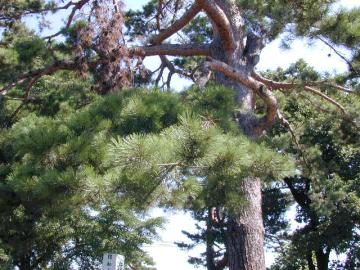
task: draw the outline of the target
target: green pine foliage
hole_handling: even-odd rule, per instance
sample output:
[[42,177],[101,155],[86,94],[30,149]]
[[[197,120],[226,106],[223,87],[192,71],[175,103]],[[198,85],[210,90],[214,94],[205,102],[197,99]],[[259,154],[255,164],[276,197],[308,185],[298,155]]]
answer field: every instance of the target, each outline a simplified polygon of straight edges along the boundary
[[[139,189],[144,178],[149,177],[155,178],[155,188],[157,184],[161,190],[161,183],[169,184],[164,179],[174,181],[173,187],[187,190],[195,184],[193,179],[198,179],[198,189],[201,185],[202,190],[195,190],[199,193],[189,194],[194,202],[202,207],[220,205],[226,208],[229,213],[238,211],[242,200],[241,193],[238,189],[240,181],[248,176],[272,179],[279,179],[288,175],[293,175],[295,170],[290,157],[281,155],[267,149],[267,147],[250,141],[243,136],[228,134],[224,134],[222,130],[215,126],[204,129],[204,122],[197,118],[188,115],[181,118],[179,125],[172,126],[157,135],[135,135],[124,138],[120,137],[112,142],[109,152],[116,166],[123,170],[131,172],[125,175],[126,181],[138,182],[134,189]],[[134,175],[133,179],[129,180],[129,175]],[[174,195],[179,192],[175,188]]]
[[[212,205],[222,205],[230,212],[235,212],[243,200],[235,188],[244,176],[265,176],[270,179],[278,179],[286,175],[292,175],[294,171],[291,158],[271,151],[265,144],[260,145],[241,136],[232,121],[233,91],[214,85],[206,89],[194,89],[182,94],[152,90],[135,89],[104,97],[97,97],[83,91],[86,82],[70,86],[62,80],[68,79],[69,74],[65,73],[58,77],[53,77],[40,81],[34,93],[54,106],[47,110],[45,104],[28,106],[19,116],[17,121],[9,128],[1,130],[0,149],[0,193],[1,222],[0,228],[1,246],[13,265],[22,265],[30,255],[30,262],[35,268],[49,265],[54,269],[65,269],[75,262],[83,269],[90,269],[98,264],[103,251],[112,250],[126,255],[129,264],[141,266],[151,265],[151,261],[139,247],[144,243],[150,243],[162,220],[146,217],[146,211],[157,204],[167,207],[191,207],[200,211]],[[42,90],[57,87],[58,92]],[[24,240],[23,233],[28,235]]]
[[[170,125],[176,120],[176,108],[182,108],[176,105],[177,97],[172,94],[166,94],[156,91],[134,90],[94,101],[92,105],[76,111],[70,98],[61,103],[62,96],[57,97],[60,103],[58,112],[41,115],[41,109],[21,117],[11,128],[1,130],[0,200],[1,216],[0,234],[2,241],[1,245],[6,255],[10,257],[12,264],[24,267],[24,261],[28,260],[32,267],[44,267],[50,264],[53,269],[68,269],[69,265],[75,262],[83,269],[91,269],[98,264],[103,252],[110,250],[125,254],[130,265],[144,265],[152,263],[140,248],[141,244],[148,243],[156,233],[155,228],[160,226],[162,220],[144,217],[144,204],[137,201],[129,200],[130,196],[123,198],[115,185],[107,180],[109,176],[105,160],[107,155],[107,146],[111,136],[136,132],[140,133],[153,132]],[[148,125],[146,129],[137,121],[143,122],[147,121]],[[150,100],[158,100],[156,109],[153,104]],[[125,190],[132,187],[128,184]]]
[[[196,234],[185,233],[192,243],[179,243],[182,248],[192,248],[201,243],[221,247],[215,252],[216,262],[224,256],[226,217],[237,212],[245,203],[238,186],[246,176],[263,178],[263,212],[268,246],[280,254],[272,270],[312,269],[331,252],[344,255],[346,260],[330,261],[330,269],[356,269],[360,267],[359,228],[360,206],[359,77],[359,9],[332,11],[332,0],[270,1],[237,1],[243,9],[246,28],[257,35],[266,35],[266,42],[281,36],[291,40],[297,35],[324,41],[346,60],[350,70],[341,75],[320,74],[301,60],[284,70],[280,69],[265,75],[276,80],[298,83],[300,87],[291,93],[276,93],[284,115],[294,128],[295,141],[284,125],[277,123],[262,140],[252,141],[241,134],[233,114],[238,110],[233,90],[210,83],[206,88],[193,87],[181,94],[145,89],[128,90],[101,98],[94,92],[99,69],[90,67],[90,76],[85,78],[87,66],[82,62],[96,59],[95,51],[85,46],[80,59],[73,47],[80,44],[79,33],[89,25],[88,21],[78,20],[60,33],[66,40],[47,42],[25,27],[21,20],[26,15],[57,7],[56,1],[26,0],[0,1],[0,25],[2,32],[0,47],[0,88],[17,80],[21,74],[32,72],[60,61],[73,60],[78,66],[78,73],[63,71],[42,78],[33,85],[30,95],[24,101],[29,80],[21,83],[0,99],[0,269],[11,269],[15,266],[25,269],[69,269],[75,264],[81,269],[97,269],[103,252],[112,251],[126,255],[127,265],[133,269],[152,269],[153,262],[142,249],[142,245],[150,243],[163,223],[161,219],[149,217],[146,211],[156,206],[189,210],[198,222]],[[156,15],[158,1],[152,0],[140,11],[129,11],[126,15],[126,39],[131,41],[140,37],[148,37],[158,32],[156,24],[148,21]],[[212,34],[209,21],[200,14],[182,32],[181,42],[208,43]],[[197,76],[203,58],[175,58],[172,64]],[[342,104],[346,113],[320,97],[304,92],[301,86],[315,83],[321,91]],[[291,232],[285,214],[291,202],[296,205],[296,220],[303,225]],[[186,9],[191,2],[172,1],[170,9]],[[356,93],[342,93],[332,83],[350,86]],[[196,265],[207,264],[204,252],[201,257],[188,259]],[[257,100],[256,109],[259,114],[266,112],[264,104]],[[177,17],[164,17],[164,25],[172,23]],[[216,222],[211,215],[214,208],[221,214]]]

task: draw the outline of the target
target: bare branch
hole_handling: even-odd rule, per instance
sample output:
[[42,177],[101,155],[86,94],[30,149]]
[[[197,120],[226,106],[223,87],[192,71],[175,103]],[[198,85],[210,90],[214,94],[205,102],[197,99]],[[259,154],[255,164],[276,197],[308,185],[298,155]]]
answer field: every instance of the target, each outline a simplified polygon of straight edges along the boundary
[[188,11],[179,19],[173,23],[170,27],[165,30],[161,32],[156,36],[152,37],[149,41],[150,44],[159,44],[163,42],[163,41],[171,36],[180,30],[188,24],[201,10],[201,6],[199,2],[200,1],[196,1]]
[[[68,17],[67,22],[65,27],[66,31],[70,27],[75,15],[76,11],[81,9],[84,5],[90,1],[91,0],[80,0],[79,2],[73,3],[71,4],[75,5],[72,10],[69,16]],[[51,35],[42,38],[45,39],[49,39],[49,40],[63,33],[63,30],[61,30]]]

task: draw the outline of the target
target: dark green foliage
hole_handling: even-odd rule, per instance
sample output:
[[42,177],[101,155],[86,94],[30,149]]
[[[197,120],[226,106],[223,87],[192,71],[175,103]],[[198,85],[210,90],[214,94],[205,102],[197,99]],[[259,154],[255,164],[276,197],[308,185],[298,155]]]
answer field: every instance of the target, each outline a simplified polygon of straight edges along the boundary
[[[344,79],[351,80],[355,80],[352,82],[356,82],[356,78],[360,76],[360,22],[359,18],[360,10],[358,7],[350,10],[340,10],[333,14],[324,17],[317,28],[311,30],[308,34],[312,37],[319,38],[323,40],[333,48],[335,53],[341,56],[347,62],[349,69],[348,75],[343,73],[341,83]],[[348,56],[343,53],[344,47],[348,52]]]
[[156,29],[154,23],[144,23],[144,22],[149,20],[149,18],[154,17],[157,11],[157,0],[151,0],[153,1],[149,1],[145,6],[144,4],[143,10],[141,10],[135,11],[131,10],[126,13],[126,22],[125,24],[127,29],[127,33],[130,37],[135,38],[144,38],[150,34]]
[[317,22],[329,11],[329,5],[336,1],[320,0],[312,0],[290,1],[283,0],[263,1],[256,1],[258,0],[248,1],[238,0],[239,5],[246,10],[246,17],[249,22],[248,27],[257,30],[262,22],[267,28],[266,30],[270,39],[276,38],[280,33],[284,32],[286,26],[290,23],[292,23],[296,34],[302,34],[309,30]]
[[[2,211],[0,233],[5,254],[9,255],[13,264],[21,266],[26,261],[36,267],[50,263],[56,269],[66,269],[71,262],[76,262],[85,270],[97,264],[103,251],[116,250],[127,255],[130,265],[148,261],[138,249],[140,244],[146,242],[156,232],[152,229],[160,224],[155,220],[144,220],[138,215],[159,199],[163,205],[178,207],[189,203],[188,198],[193,197],[192,206],[200,210],[206,205],[221,204],[235,212],[240,198],[235,187],[244,174],[253,170],[256,176],[269,174],[276,176],[280,171],[269,172],[285,161],[280,157],[274,157],[273,153],[260,148],[254,152],[256,145],[241,137],[223,134],[216,126],[235,127],[231,118],[234,104],[232,91],[216,86],[211,86],[206,90],[194,89],[183,95],[145,90],[132,90],[101,98],[84,92],[85,83],[67,85],[64,81],[73,77],[65,73],[60,76],[41,81],[34,90],[35,97],[43,99],[48,103],[30,104],[11,128],[2,130],[0,144],[1,207]],[[173,171],[183,175],[170,185],[163,180]],[[178,125],[183,110],[198,112],[202,120],[189,116],[182,117]],[[109,149],[108,144],[110,136],[120,136]],[[197,177],[206,178],[206,184],[202,188]],[[20,237],[23,232],[29,235],[25,240]],[[52,88],[58,90],[53,92],[43,90]],[[175,167],[165,164],[178,163]],[[268,163],[274,166],[261,166]],[[117,222],[126,225],[116,226]],[[286,175],[290,171],[284,169]],[[207,194],[212,194],[210,200]]]
[[27,64],[31,63],[34,58],[41,56],[44,52],[46,48],[45,46],[45,42],[41,39],[37,37],[36,37],[28,39],[26,38],[22,40],[17,40],[15,44],[14,43],[14,48],[18,56],[21,65],[22,64]]
[[211,26],[207,17],[200,16],[196,16],[191,22],[191,23],[186,26],[182,31],[186,34],[187,40],[188,38],[190,42],[197,43],[210,43],[212,34],[212,30]]
[[[77,262],[82,269],[92,269],[99,261],[104,251],[111,250],[126,254],[129,264],[150,263],[139,248],[142,243],[148,243],[155,233],[154,228],[160,225],[159,220],[143,219],[140,215],[144,207],[142,202],[132,202],[115,194],[115,186],[105,180],[109,175],[104,177],[107,145],[110,134],[125,134],[129,132],[154,132],[176,122],[176,96],[155,91],[151,93],[139,89],[97,100],[93,105],[78,112],[73,111],[72,106],[76,107],[76,103],[72,103],[70,98],[62,102],[61,93],[58,101],[63,109],[58,111],[54,118],[39,116],[31,113],[23,117],[10,129],[1,131],[0,150],[1,165],[0,170],[0,206],[1,210],[0,235],[5,254],[9,255],[14,265],[23,265],[26,260],[36,269],[50,263],[57,269],[68,269],[70,262]],[[145,116],[149,124],[147,129],[135,124]],[[157,110],[153,103],[146,102],[157,99]],[[144,193],[150,189],[144,185]],[[146,109],[153,113],[147,114]],[[170,111],[169,105],[173,104]]]
[[[283,242],[289,241],[284,253],[282,252],[276,264],[272,269],[303,269],[302,267],[319,264],[319,260],[324,260],[328,265],[330,252],[347,255],[345,262],[333,261],[333,269],[353,269],[359,266],[359,260],[352,255],[359,252],[358,246],[354,243],[354,239],[358,239],[359,214],[359,190],[358,185],[360,174],[359,159],[360,155],[359,148],[360,143],[358,134],[359,130],[357,125],[358,115],[355,111],[359,108],[359,97],[355,94],[344,94],[330,87],[322,86],[324,93],[340,99],[350,115],[344,116],[334,110],[336,109],[318,98],[299,91],[282,99],[285,115],[294,126],[301,148],[285,135],[286,130],[279,126],[275,126],[272,131],[273,142],[279,149],[299,155],[298,164],[301,169],[298,176],[285,179],[285,183],[292,195],[297,207],[297,213],[296,220],[303,225],[290,234],[280,238]],[[325,84],[319,76],[310,68],[301,62],[286,70],[279,70],[276,75],[291,80],[307,81],[309,77]],[[299,99],[300,95],[306,99]],[[314,110],[314,105],[319,110]]]
[[195,86],[190,89],[184,93],[187,99],[193,104],[193,108],[209,122],[209,124],[214,123],[218,125],[224,129],[228,131],[232,128],[233,132],[239,129],[235,126],[235,123],[232,119],[236,107],[235,98],[235,92],[231,89],[214,84],[215,85],[210,85],[205,88]]
[[329,38],[337,44],[346,46],[346,47],[354,49],[358,49],[360,42],[360,19],[359,21],[360,10],[359,8],[355,8],[350,10],[342,10],[338,11],[335,15],[326,17],[321,23],[319,30],[314,33],[323,35]]
[[35,13],[43,8],[47,8],[54,5],[53,1],[49,1],[47,5],[45,0],[41,0],[0,0],[0,7],[1,13],[0,18],[1,24],[0,22],[0,27],[7,26],[12,26],[18,20],[20,20],[23,15],[27,13]]

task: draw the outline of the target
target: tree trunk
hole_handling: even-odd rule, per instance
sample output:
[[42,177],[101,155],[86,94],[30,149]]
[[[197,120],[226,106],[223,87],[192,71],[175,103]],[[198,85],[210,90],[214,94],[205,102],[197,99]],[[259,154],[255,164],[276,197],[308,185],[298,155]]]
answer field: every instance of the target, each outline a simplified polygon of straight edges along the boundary
[[327,251],[325,252],[320,249],[315,253],[316,257],[317,265],[318,270],[328,270],[329,261],[329,257],[330,253]]
[[309,253],[308,251],[307,258],[308,266],[309,270],[316,270],[313,260],[312,254],[311,250]]
[[31,265],[30,261],[30,257],[25,257],[27,258],[22,258],[20,261],[20,262],[18,266],[20,270],[31,270],[34,268]]
[[236,216],[229,218],[227,232],[227,246],[229,257],[229,270],[261,270],[265,269],[264,246],[264,231],[262,215],[261,200],[261,181],[257,178],[245,178],[242,183],[242,187],[243,194],[247,201],[247,202]]
[[[261,183],[260,179],[250,177],[242,180],[238,191],[244,195],[246,202],[241,211],[229,218],[227,228],[227,241],[226,245],[228,256],[228,262],[229,270],[265,270],[264,239],[264,228],[262,214]],[[250,36],[247,32],[244,20],[242,16],[242,11],[236,3],[236,1],[226,1],[214,0],[224,12],[229,22],[232,31],[232,35],[234,42],[235,49],[230,56],[226,50],[226,45],[224,40],[220,33],[222,29],[216,26],[216,22],[212,21],[214,32],[211,55],[215,59],[226,63],[241,73],[245,76],[250,76],[257,62],[256,57],[263,47],[262,39],[254,36]],[[253,138],[260,135],[254,132],[257,118],[254,116],[253,95],[253,91],[240,83],[230,79],[220,72],[214,72],[216,82],[225,86],[233,88],[236,92],[236,99],[241,107],[241,113],[237,116],[237,120],[240,126],[246,135]]]
[[207,270],[216,270],[214,251],[213,245],[214,243],[212,227],[212,222],[211,218],[212,212],[210,207],[208,210],[206,229],[206,264]]

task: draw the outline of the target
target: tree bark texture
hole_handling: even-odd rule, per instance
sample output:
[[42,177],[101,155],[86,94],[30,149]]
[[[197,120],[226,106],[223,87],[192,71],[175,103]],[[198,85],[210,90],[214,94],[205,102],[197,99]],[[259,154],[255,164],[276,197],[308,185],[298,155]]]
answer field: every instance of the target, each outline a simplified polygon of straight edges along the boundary
[[[244,178],[240,185],[240,191],[244,196],[246,203],[237,214],[229,218],[227,230],[227,240],[228,264],[229,270],[265,270],[264,241],[264,228],[262,214],[261,180],[257,178]],[[214,31],[214,42],[212,48],[212,57],[217,60],[224,62],[241,73],[245,77],[250,76],[255,64],[250,58],[252,52],[259,48],[259,44],[253,43],[251,39],[245,37],[244,24],[240,9],[231,1],[216,1],[225,12],[230,24],[234,40],[235,48],[231,54],[225,49],[224,42],[219,32]],[[237,102],[242,105],[242,112],[238,119],[238,123],[246,134],[251,137],[256,137],[253,131],[254,125],[253,104],[253,91],[239,81],[231,80],[221,72],[215,72],[215,78],[218,83],[233,88],[236,92]],[[246,38],[247,41],[247,45],[243,43]]]
[[241,187],[243,194],[247,201],[238,214],[229,218],[227,230],[227,248],[229,255],[229,270],[265,270],[264,243],[264,231],[262,215],[261,201],[261,181],[257,178],[247,178],[242,181]]

